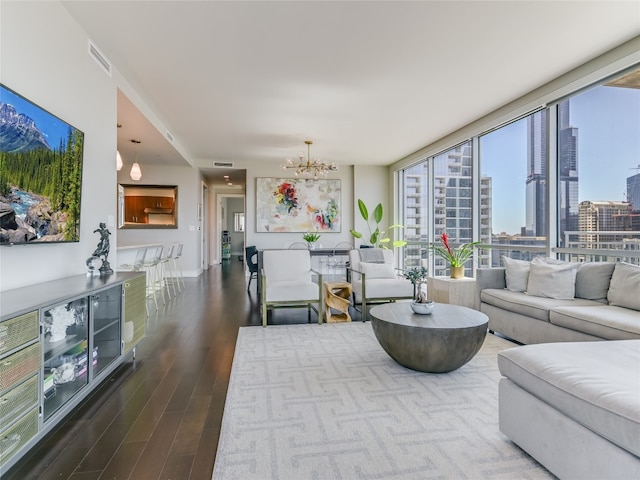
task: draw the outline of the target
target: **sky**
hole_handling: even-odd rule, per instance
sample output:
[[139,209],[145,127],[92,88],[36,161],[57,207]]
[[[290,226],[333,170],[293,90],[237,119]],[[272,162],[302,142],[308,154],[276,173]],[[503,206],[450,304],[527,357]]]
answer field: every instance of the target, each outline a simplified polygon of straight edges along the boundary
[[38,128],[45,136],[50,147],[55,150],[59,145],[61,139],[66,144],[70,125],[8,89],[2,85],[0,88],[0,102],[12,105],[18,112],[24,114],[33,120]]
[[[590,200],[606,200],[623,201],[626,190],[626,178],[640,172],[640,115],[640,90],[624,88],[600,86],[571,98],[570,124],[578,129],[578,157],[579,201]],[[526,170],[526,118],[481,137],[480,145],[481,173],[492,177],[493,189],[493,232],[519,233],[525,222],[525,192]]]

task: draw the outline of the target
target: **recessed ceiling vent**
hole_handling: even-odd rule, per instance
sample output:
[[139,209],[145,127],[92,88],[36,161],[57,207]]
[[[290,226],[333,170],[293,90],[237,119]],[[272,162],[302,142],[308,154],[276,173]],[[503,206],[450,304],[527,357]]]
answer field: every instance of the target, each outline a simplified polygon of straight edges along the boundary
[[110,77],[112,76],[111,69],[111,63],[89,39],[88,50],[89,54],[96,62],[105,72]]
[[174,139],[172,135],[168,130],[166,133],[166,137],[172,144],[174,141]]
[[216,168],[234,168],[234,163],[232,162],[228,162],[214,161],[213,163],[213,167]]

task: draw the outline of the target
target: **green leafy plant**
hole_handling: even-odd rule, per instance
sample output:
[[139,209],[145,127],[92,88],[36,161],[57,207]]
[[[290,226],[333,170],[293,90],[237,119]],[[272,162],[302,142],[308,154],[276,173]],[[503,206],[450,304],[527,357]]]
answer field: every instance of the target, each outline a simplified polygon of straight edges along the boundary
[[415,301],[419,303],[428,303],[426,291],[426,285],[428,281],[428,275],[427,268],[423,266],[419,267],[415,267],[402,273],[403,277],[410,281],[414,286],[415,297]]
[[440,236],[443,245],[430,245],[430,249],[437,255],[444,259],[446,261],[453,267],[460,267],[464,265],[473,254],[475,246],[482,242],[471,242],[462,244],[456,249],[450,247],[447,234],[444,231]]
[[[370,220],[369,211],[364,202],[360,199],[358,199],[358,207],[362,218],[366,221],[369,232],[369,242],[372,246],[380,248],[388,248],[389,243],[394,247],[400,247],[406,245],[407,241],[399,240],[393,241],[386,235],[386,231],[380,229],[380,225],[383,215],[383,208],[381,203],[378,204],[373,211],[373,215],[372,219],[375,224],[375,229],[373,229]],[[350,228],[350,232],[354,237],[359,239],[363,238],[363,234]],[[399,224],[395,224],[389,227],[389,231],[396,228],[404,228],[404,226]]]
[[319,239],[321,235],[317,233],[308,232],[308,233],[303,234],[303,238],[306,242],[310,243],[314,243],[315,242]]
[[402,274],[404,278],[408,279],[413,285],[418,285],[422,283],[427,283],[428,275],[426,267],[415,267],[407,271]]

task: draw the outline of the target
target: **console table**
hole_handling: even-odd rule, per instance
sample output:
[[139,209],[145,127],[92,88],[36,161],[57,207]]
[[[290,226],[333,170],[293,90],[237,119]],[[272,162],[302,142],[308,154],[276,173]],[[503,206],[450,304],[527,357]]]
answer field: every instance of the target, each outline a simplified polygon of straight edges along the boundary
[[79,275],[0,292],[1,315],[0,320],[0,455],[0,473],[9,468],[63,419],[124,361],[146,334],[146,315],[145,274],[140,272],[114,274],[100,277]]

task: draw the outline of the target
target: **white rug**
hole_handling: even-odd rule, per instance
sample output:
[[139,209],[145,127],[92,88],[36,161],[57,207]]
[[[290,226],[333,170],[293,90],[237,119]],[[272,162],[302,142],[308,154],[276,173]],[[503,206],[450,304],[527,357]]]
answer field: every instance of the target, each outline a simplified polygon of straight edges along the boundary
[[379,347],[370,323],[355,322],[340,324],[318,324],[240,328],[213,475],[213,480],[396,479],[521,479],[554,478],[551,474],[498,431],[498,384],[497,352],[514,344],[489,334],[478,356],[458,370],[445,374],[429,374],[412,371],[397,364]]

